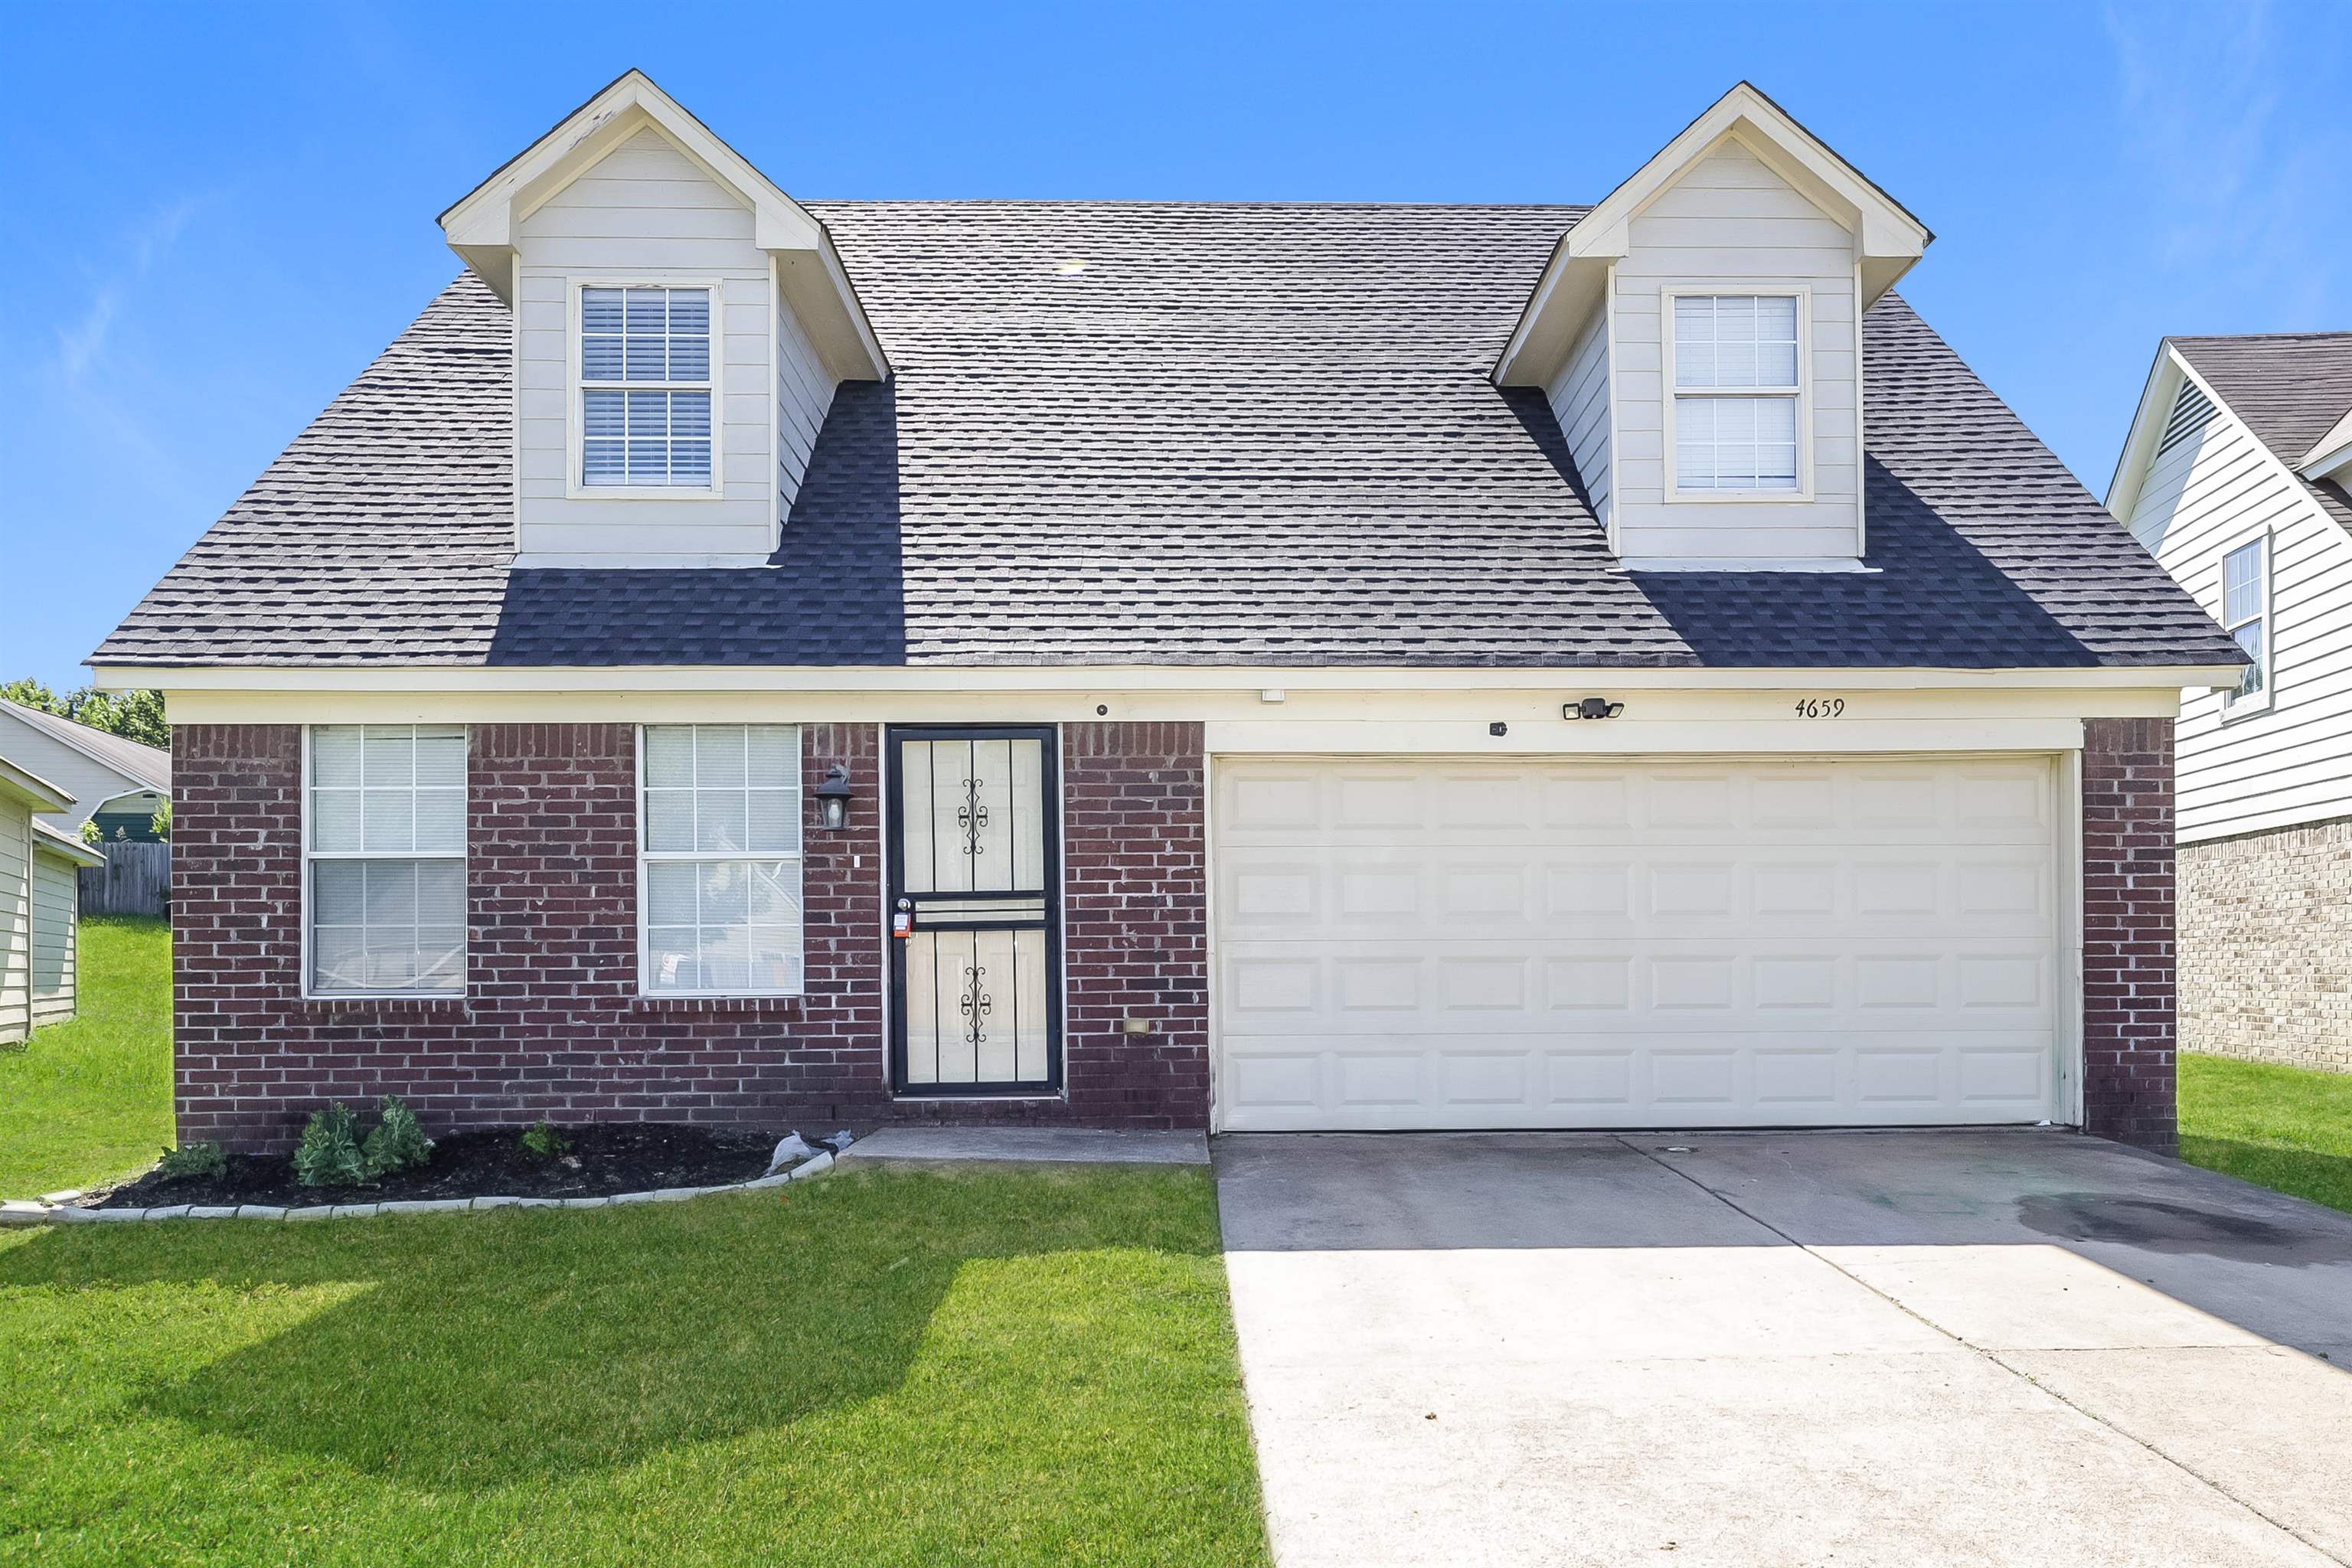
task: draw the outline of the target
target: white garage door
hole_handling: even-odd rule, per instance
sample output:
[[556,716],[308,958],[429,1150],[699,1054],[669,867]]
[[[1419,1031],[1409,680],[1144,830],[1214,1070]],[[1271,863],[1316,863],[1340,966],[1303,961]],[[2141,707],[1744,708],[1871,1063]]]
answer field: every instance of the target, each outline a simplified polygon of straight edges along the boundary
[[1214,804],[1220,1121],[1231,1130],[1913,1124],[2037,1121],[2058,1105],[2054,770],[2045,759],[1593,762],[1323,759],[1220,761]]

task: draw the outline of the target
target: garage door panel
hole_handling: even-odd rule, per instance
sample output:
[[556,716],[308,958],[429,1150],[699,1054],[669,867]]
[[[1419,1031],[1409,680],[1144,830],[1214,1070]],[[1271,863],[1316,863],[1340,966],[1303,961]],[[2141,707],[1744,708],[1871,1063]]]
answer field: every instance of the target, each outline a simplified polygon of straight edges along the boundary
[[2056,1103],[2057,895],[2053,769],[2038,759],[1838,759],[1791,763],[1354,759],[1218,763],[1219,1114],[1230,1127],[1840,1124],[2038,1120]]
[[1838,851],[1615,847],[1607,855],[1570,857],[1532,847],[1505,854],[1489,848],[1406,844],[1376,847],[1224,851],[1217,875],[1224,934],[1238,942],[1317,931],[1351,938],[1444,931],[1489,939],[1608,933],[1631,927],[1662,935],[1746,935],[1760,928],[1831,937],[1907,931],[2046,937],[2056,898],[2047,847],[1873,846]]
[[1552,1037],[1466,1046],[1446,1036],[1370,1036],[1316,1051],[1229,1042],[1227,1125],[1236,1131],[1279,1131],[1390,1124],[1402,1117],[1428,1127],[1847,1125],[1874,1120],[1897,1124],[2031,1121],[2042,1117],[2053,1064],[2048,1037],[2040,1031],[2010,1031],[1956,1038],[1903,1034],[1784,1039],[1709,1034],[1618,1047]]
[[1259,943],[1223,961],[1223,1013],[1229,1026],[1249,1035],[1307,1037],[1389,1031],[1411,1023],[1480,1033],[1714,1030],[1730,1014],[1757,1034],[1926,1026],[1947,1032],[2048,1027],[2056,977],[2054,954],[2044,944],[1986,938],[1950,938],[1932,951],[1896,937],[1802,952],[1790,942],[1738,950],[1618,936],[1574,942],[1572,952],[1535,946],[1511,952],[1475,941]]
[[1579,763],[1570,773],[1553,759],[1444,764],[1401,761],[1248,763],[1249,775],[1225,774],[1216,792],[1221,842],[1232,847],[1393,843],[1401,831],[1422,842],[1494,846],[1723,845],[1750,848],[1808,837],[1840,844],[1949,844],[1956,831],[1969,843],[2036,845],[2051,837],[2053,805],[2046,763],[2036,759],[1981,759],[1964,763],[1925,759],[1801,763]]

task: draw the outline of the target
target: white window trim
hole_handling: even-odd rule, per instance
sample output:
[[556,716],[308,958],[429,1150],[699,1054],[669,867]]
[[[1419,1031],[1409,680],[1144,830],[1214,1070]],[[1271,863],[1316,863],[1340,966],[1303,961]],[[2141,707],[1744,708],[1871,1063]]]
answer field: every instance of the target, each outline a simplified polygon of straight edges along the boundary
[[[564,457],[565,496],[570,500],[658,500],[696,501],[725,499],[725,412],[724,408],[726,278],[719,274],[642,273],[625,276],[569,276],[565,277],[567,376],[566,443]],[[709,486],[589,486],[583,482],[584,451],[582,295],[589,288],[709,289],[711,297],[710,378],[707,383],[626,383],[629,389],[646,391],[709,390],[711,406],[712,478]],[[598,387],[618,384],[600,382]]]
[[[2214,561],[2217,576],[2216,620],[2233,641],[2238,628],[2258,620],[2263,627],[2263,653],[2258,664],[2263,677],[2260,691],[2242,698],[2227,688],[2219,690],[2221,721],[2230,723],[2271,711],[2274,704],[2277,643],[2273,605],[2275,560],[2274,537],[2268,528],[2240,537],[2218,552]],[[2256,615],[2232,622],[2228,619],[2227,561],[2231,555],[2252,544],[2259,544],[2262,574],[2260,605]]]
[[[1667,503],[1795,504],[1814,501],[1812,289],[1809,283],[1722,281],[1669,285],[1660,289],[1660,376],[1662,401],[1662,498]],[[1683,396],[1790,396],[1786,389],[1744,387],[1676,388],[1675,377],[1675,301],[1682,298],[1717,297],[1727,295],[1794,297],[1797,302],[1798,382],[1793,395],[1797,404],[1797,487],[1792,489],[1684,489],[1677,479],[1676,405]]]
[[[693,728],[705,722],[714,727],[755,723],[787,723],[795,731],[796,807],[800,814],[800,848],[793,852],[755,852],[651,851],[646,847],[648,832],[646,735],[652,723],[634,725],[635,777],[637,994],[642,1000],[663,1000],[798,998],[806,994],[808,945],[805,868],[809,818],[806,783],[806,726],[798,721],[761,719],[662,721],[662,727]],[[794,966],[800,983],[789,988],[708,989],[656,988],[651,984],[648,866],[657,863],[708,863],[752,860],[792,861],[798,874],[800,962]]]
[[[313,731],[319,728],[366,727],[382,721],[355,721],[333,724],[305,723],[300,727],[299,899],[299,993],[302,1000],[331,1003],[416,1000],[463,1004],[470,995],[471,902],[470,850],[470,725],[422,721],[409,723],[408,729],[454,727],[465,733],[468,754],[468,776],[465,790],[467,827],[464,849],[457,853],[402,853],[358,851],[316,851],[313,847]],[[321,991],[316,988],[312,959],[312,863],[319,860],[426,859],[455,860],[460,864],[466,903],[465,940],[461,948],[459,983],[455,988],[432,989]]]

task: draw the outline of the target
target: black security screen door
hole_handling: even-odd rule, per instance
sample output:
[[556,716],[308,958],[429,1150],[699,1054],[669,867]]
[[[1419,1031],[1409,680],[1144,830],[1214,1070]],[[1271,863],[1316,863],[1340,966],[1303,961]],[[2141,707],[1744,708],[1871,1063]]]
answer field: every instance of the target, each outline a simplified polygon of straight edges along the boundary
[[1054,731],[1044,727],[893,727],[888,731],[893,781],[888,847],[892,940],[894,1088],[902,1094],[926,1095],[1057,1091],[1061,1086],[1058,795]]

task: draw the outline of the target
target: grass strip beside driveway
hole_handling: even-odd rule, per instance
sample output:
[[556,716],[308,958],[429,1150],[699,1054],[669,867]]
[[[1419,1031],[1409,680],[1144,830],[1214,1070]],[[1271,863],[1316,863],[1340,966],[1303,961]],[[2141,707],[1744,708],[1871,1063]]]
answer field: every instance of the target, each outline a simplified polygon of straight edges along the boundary
[[2188,1162],[2347,1211],[2352,1211],[2352,1076],[2183,1052],[2179,1058],[2180,1152]]
[[188,1223],[0,1232],[0,1559],[61,1563],[1258,1563],[1265,1554],[1210,1182],[1205,1171],[1118,1168],[1080,1172],[852,1173],[780,1191],[621,1209],[408,1216],[327,1224]]

